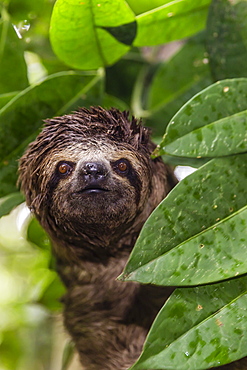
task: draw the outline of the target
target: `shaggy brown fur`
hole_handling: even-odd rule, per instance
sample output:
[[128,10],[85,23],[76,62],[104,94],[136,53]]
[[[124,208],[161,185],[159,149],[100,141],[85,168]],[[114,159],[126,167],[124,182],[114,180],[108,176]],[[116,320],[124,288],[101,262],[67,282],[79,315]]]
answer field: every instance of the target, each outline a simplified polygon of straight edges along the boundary
[[156,146],[149,140],[149,131],[134,120],[129,121],[127,113],[122,113],[115,109],[107,111],[101,108],[91,108],[91,110],[81,109],[76,113],[48,120],[43,130],[21,158],[19,167],[21,187],[26,196],[27,203],[52,239],[59,273],[67,288],[67,293],[64,298],[64,318],[65,324],[75,343],[82,363],[88,370],[124,370],[134,363],[141,351],[144,339],[155,316],[169,294],[169,290],[165,288],[145,286],[135,283],[125,283],[116,281],[117,276],[121,273],[143,224],[152,211],[177,182],[172,172],[160,159],[151,160],[150,155]]
[[[125,370],[134,363],[141,351],[146,334],[155,316],[169,294],[169,289],[160,287],[145,286],[135,283],[124,283],[116,281],[116,277],[121,273],[143,224],[152,211],[176,183],[173,173],[160,159],[151,160],[150,155],[155,146],[149,139],[149,132],[134,120],[129,121],[127,114],[114,109],[107,111],[101,108],[91,108],[91,110],[81,109],[77,113],[48,120],[43,130],[37,138],[29,147],[20,161],[20,179],[27,203],[52,239],[59,273],[67,288],[67,293],[64,298],[64,318],[65,324],[76,345],[82,363],[87,370]],[[239,363],[228,365],[221,369],[247,369]]]

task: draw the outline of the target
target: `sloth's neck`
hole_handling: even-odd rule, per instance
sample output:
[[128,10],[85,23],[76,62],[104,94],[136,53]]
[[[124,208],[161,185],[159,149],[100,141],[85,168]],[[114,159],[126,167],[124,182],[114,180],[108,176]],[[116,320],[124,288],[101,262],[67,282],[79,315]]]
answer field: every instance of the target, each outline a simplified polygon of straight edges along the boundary
[[123,252],[118,254],[118,257],[110,257],[105,259],[101,262],[96,259],[95,261],[87,260],[80,259],[75,263],[57,259],[57,270],[65,284],[68,288],[72,285],[80,285],[97,282],[98,278],[101,285],[102,281],[102,277],[104,277],[104,282],[116,279],[121,273],[128,259],[129,253]]
[[92,262],[96,264],[108,264],[111,258],[121,259],[124,256],[128,256],[134,245],[140,231],[140,226],[137,231],[132,228],[128,228],[119,238],[119,234],[110,234],[106,235],[99,232],[97,237],[90,238],[90,234],[74,235],[70,238],[69,234],[63,236],[58,234],[52,237],[53,241],[53,250],[58,260],[64,261],[64,264],[70,265],[68,264],[76,265],[81,263],[79,262]]

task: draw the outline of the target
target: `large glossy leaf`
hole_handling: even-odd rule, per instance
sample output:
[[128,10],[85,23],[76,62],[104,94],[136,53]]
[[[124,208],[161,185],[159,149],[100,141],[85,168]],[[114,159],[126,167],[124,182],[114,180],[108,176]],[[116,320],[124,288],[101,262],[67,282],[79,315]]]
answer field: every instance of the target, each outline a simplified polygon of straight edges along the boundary
[[145,283],[152,283],[160,285],[190,285],[203,284],[236,276],[247,272],[247,248],[246,227],[247,221],[246,198],[247,154],[228,158],[212,160],[179,183],[156,209],[149,218],[143,228],[124,271],[120,278],[126,280],[133,280]]
[[50,33],[51,42],[54,50],[58,57],[67,64],[75,68],[82,69],[93,69],[112,64],[128,51],[131,44],[136,34],[136,28],[135,15],[124,0],[115,0],[113,3],[106,0],[99,2],[95,0],[86,0],[82,2],[75,0],[57,0],[53,12],[51,20]]
[[134,46],[147,46],[156,45],[187,37],[192,35],[203,29],[205,27],[210,0],[200,0],[196,1],[192,0],[178,0],[169,2],[164,5],[139,15],[136,17],[137,25],[137,35],[133,42]]
[[[137,16],[137,17],[124,0],[119,0],[112,2],[105,0],[100,2],[100,5],[97,0],[80,2],[73,0],[57,0],[53,12],[51,21],[50,34],[51,42],[54,50],[58,57],[67,64],[75,68],[84,69],[92,69],[112,64],[128,51],[131,45],[138,46],[156,45],[189,36],[204,28],[208,10],[209,0],[202,0],[195,2],[192,0],[164,1],[163,4],[153,3],[147,7],[144,5],[143,10],[149,9],[150,10]],[[162,5],[155,8],[153,8],[158,5]]]
[[94,73],[88,72],[72,72],[63,72],[50,76],[40,83],[32,86],[23,91],[16,96],[6,105],[0,111],[0,194],[4,195],[14,191],[15,181],[16,183],[17,161],[27,144],[36,136],[42,124],[42,120],[45,118],[63,114],[77,108],[79,106],[87,106],[101,104],[101,96],[103,76],[102,70]]
[[187,369],[194,370],[205,369],[225,364],[239,359],[247,355],[246,315],[247,291],[246,287],[247,280],[246,276],[233,280],[208,286],[192,288],[176,289],[160,312],[156,318],[146,339],[143,352],[138,361],[131,369],[171,369],[182,370]]
[[5,93],[13,91],[20,90],[28,86],[27,71],[26,64],[24,58],[24,49],[23,40],[18,39],[11,22],[8,14],[4,6],[3,6],[1,11],[0,28],[0,94]]
[[243,78],[241,79],[223,80],[212,85],[196,95],[182,107],[170,122],[168,126],[162,142],[155,154],[166,154],[189,157],[204,157],[225,156],[247,151],[247,89],[247,79]]
[[246,62],[247,54],[247,45],[246,41],[247,37],[247,0],[236,0],[232,1],[222,0],[212,0],[208,17],[207,32],[207,46],[212,74],[215,80],[219,80],[227,78],[240,77],[247,76],[247,66]]

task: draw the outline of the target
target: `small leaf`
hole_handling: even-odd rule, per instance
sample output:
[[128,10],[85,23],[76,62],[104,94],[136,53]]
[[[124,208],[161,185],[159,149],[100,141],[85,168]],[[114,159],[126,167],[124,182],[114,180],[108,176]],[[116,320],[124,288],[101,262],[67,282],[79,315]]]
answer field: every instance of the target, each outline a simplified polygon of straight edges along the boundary
[[56,272],[52,271],[53,273],[53,278],[43,292],[42,296],[39,300],[39,303],[43,305],[47,308],[52,311],[62,311],[63,305],[61,301],[62,296],[65,294],[66,290]]
[[85,0],[82,2],[75,0],[57,0],[54,7],[51,20],[50,33],[51,43],[56,54],[61,60],[73,68],[84,69],[94,69],[112,64],[129,50],[129,45],[135,36],[135,15],[124,0],[115,0],[113,3],[106,0],[99,2],[95,0]]
[[245,230],[247,222],[246,197],[247,154],[228,158],[212,160],[179,183],[149,217],[142,230],[123,273],[119,279],[137,281],[143,283],[151,283],[161,285],[188,285],[203,284],[236,276],[247,272],[247,243]]
[[24,198],[22,194],[18,192],[16,192],[8,195],[2,198],[0,198],[0,217],[9,213],[14,207],[18,205],[24,201]]
[[212,74],[215,81],[230,78],[247,76],[247,66],[246,62],[247,54],[247,47],[246,43],[247,33],[247,0],[237,0],[231,1],[219,0],[213,0],[209,9],[209,12],[207,26],[207,46]]
[[75,346],[73,342],[71,341],[67,341],[67,343],[65,345],[63,352],[62,362],[62,366],[61,370],[68,370],[72,360],[75,350]]
[[241,79],[223,80],[212,85],[196,95],[183,106],[172,119],[169,124],[159,149],[156,150],[155,155],[162,154],[166,154],[189,157],[208,157],[228,155],[246,151],[247,147],[245,142],[246,128],[247,92],[247,79],[243,78]]
[[139,15],[136,18],[138,30],[136,38],[133,44],[135,46],[150,46],[165,43],[190,36],[200,31],[205,27],[210,0],[199,0],[195,2],[194,0],[178,0],[166,3],[166,4]]
[[246,311],[247,295],[246,286],[247,280],[246,276],[238,279],[212,285],[193,288],[176,289],[164,306],[156,318],[146,339],[144,346],[143,352],[138,360],[131,370],[144,369],[189,369],[194,370],[205,369],[225,364],[239,359],[247,355],[246,344],[247,344],[246,325],[247,309]]
[[51,244],[49,238],[47,234],[44,230],[39,223],[36,218],[32,218],[29,223],[27,231],[27,240],[35,244],[41,248],[47,250],[51,250]]

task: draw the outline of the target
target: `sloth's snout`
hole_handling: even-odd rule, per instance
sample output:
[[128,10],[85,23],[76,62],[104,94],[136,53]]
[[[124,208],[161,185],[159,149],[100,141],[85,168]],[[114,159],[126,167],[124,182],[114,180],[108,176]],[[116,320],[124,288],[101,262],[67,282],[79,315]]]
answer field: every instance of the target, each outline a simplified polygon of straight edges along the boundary
[[80,171],[80,177],[83,181],[83,190],[82,188],[80,192],[93,193],[97,193],[108,190],[105,188],[106,184],[106,180],[109,172],[105,164],[101,162],[85,162],[81,164]]
[[89,162],[82,164],[81,173],[83,177],[87,180],[97,180],[104,179],[107,175],[108,172],[106,167],[103,163],[95,162]]

